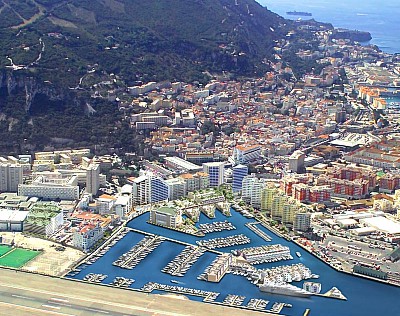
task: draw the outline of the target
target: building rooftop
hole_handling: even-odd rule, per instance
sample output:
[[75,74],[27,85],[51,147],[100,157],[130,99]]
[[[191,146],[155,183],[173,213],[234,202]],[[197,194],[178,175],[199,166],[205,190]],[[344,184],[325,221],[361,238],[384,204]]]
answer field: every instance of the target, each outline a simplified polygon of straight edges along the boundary
[[175,208],[171,207],[162,207],[158,209],[157,210],[158,213],[162,213],[173,216],[176,215],[177,211]]

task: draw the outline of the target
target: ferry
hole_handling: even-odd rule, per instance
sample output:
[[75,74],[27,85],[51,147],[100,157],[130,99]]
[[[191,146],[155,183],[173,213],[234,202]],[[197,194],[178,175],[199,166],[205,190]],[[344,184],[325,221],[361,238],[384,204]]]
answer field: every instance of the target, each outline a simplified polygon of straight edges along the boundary
[[300,252],[296,252],[297,257],[301,258],[299,257],[301,257],[301,253]]
[[285,13],[288,15],[303,16],[312,16],[312,13],[308,12],[296,11],[289,11]]

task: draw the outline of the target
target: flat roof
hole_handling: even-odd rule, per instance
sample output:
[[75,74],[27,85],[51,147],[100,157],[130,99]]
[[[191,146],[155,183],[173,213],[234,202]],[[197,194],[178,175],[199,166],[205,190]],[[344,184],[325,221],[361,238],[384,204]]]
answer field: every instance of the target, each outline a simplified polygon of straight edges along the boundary
[[169,162],[177,165],[180,167],[189,171],[189,170],[193,170],[195,171],[200,170],[203,168],[200,166],[195,164],[178,157],[166,157],[165,160]]
[[355,225],[358,223],[353,219],[343,218],[345,219],[339,219],[338,218],[337,223],[344,225]]
[[379,217],[366,218],[361,220],[365,224],[383,232],[390,234],[400,234],[400,223],[390,220],[385,217],[381,216],[377,216]]
[[29,213],[29,211],[22,211],[10,210],[4,209],[6,210],[0,210],[0,221],[15,222],[22,222],[25,220]]

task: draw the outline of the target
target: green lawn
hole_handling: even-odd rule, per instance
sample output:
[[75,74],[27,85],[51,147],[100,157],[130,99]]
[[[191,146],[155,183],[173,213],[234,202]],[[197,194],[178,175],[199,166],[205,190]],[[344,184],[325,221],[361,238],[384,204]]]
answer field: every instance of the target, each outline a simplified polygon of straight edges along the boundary
[[14,248],[14,249],[4,256],[5,257],[0,258],[0,266],[4,266],[8,267],[19,268],[40,254],[40,252],[38,251],[28,250],[24,249]]
[[0,245],[0,256],[4,255],[5,254],[11,250],[11,247],[10,246]]

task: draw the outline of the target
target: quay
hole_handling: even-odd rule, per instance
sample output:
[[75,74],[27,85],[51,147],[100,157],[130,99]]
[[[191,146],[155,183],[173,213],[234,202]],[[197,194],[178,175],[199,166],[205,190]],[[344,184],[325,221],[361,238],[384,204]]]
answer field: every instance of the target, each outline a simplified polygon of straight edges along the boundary
[[291,239],[288,237],[284,235],[278,230],[274,227],[270,226],[267,221],[267,220],[264,215],[260,214],[258,214],[256,218],[260,223],[263,226],[267,229],[269,230],[278,236],[278,237],[285,238],[285,239],[290,241]]
[[[175,231],[198,237],[203,237],[206,235],[197,229],[195,226],[190,226],[194,229],[192,230],[185,229],[187,230],[185,230],[179,227],[174,227],[159,225],[155,224],[150,221],[147,221],[147,225],[148,224],[156,226]],[[191,218],[195,223],[196,221]]]
[[257,235],[266,241],[269,242],[273,239],[267,234],[256,226],[258,224],[262,224],[259,222],[252,222],[250,223],[246,223],[245,226],[249,228],[251,230]]
[[[163,236],[164,241],[168,241],[186,246],[196,246],[190,243],[178,240],[168,237]],[[130,231],[148,236],[154,236],[154,234],[144,231],[139,230],[132,228],[128,228]],[[219,255],[223,253],[214,249],[207,249],[207,252],[210,252]]]

